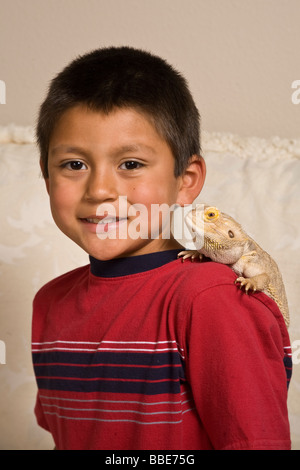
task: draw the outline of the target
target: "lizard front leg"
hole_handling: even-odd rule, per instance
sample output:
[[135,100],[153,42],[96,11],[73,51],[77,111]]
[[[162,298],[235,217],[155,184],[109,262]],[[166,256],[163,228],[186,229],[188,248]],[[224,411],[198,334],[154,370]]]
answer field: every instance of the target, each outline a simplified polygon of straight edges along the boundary
[[249,278],[241,277],[243,276],[239,277],[235,280],[235,283],[240,283],[240,288],[244,287],[247,294],[249,290],[256,291],[262,291],[268,287],[270,280],[269,276],[265,273],[261,273],[261,274],[256,275]]

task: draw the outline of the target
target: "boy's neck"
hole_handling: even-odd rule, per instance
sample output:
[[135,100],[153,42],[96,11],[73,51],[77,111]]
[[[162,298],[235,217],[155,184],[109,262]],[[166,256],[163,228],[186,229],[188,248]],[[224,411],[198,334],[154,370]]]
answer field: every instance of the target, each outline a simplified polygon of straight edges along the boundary
[[175,249],[151,253],[142,255],[120,258],[114,258],[116,259],[102,261],[90,256],[90,268],[92,274],[98,277],[120,277],[147,271],[157,268],[177,259],[177,255],[182,250],[181,249]]

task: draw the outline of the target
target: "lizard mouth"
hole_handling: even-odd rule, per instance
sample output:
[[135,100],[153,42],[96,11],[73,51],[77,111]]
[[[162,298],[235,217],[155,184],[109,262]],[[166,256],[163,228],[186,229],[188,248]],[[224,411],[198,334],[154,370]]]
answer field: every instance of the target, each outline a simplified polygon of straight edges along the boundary
[[220,250],[225,248],[225,246],[218,242],[206,236],[204,238],[204,249],[208,250],[206,251],[211,251]]

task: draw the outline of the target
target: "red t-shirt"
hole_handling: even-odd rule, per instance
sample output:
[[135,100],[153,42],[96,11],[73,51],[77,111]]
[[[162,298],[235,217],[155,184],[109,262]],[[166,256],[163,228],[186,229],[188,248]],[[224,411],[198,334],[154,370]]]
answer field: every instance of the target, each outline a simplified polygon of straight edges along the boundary
[[276,304],[263,293],[246,295],[234,284],[235,274],[228,266],[210,262],[196,262],[176,260],[177,251],[171,251],[102,262],[91,258],[91,265],[76,269],[46,284],[37,294],[34,301],[32,343],[33,362],[38,386],[38,393],[35,411],[38,423],[52,433],[57,449],[169,450],[204,449],[290,449],[290,438],[287,405],[287,379],[291,368],[289,339],[283,318]]

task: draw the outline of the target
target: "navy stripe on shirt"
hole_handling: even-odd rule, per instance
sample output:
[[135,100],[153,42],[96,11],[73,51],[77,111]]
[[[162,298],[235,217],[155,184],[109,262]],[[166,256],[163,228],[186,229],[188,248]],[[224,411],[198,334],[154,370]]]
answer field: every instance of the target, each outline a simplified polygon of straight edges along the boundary
[[34,370],[39,388],[51,390],[61,390],[86,392],[99,391],[143,394],[148,395],[164,393],[180,393],[180,381],[184,379],[184,371],[183,362],[178,352],[172,351],[160,353],[150,353],[120,352],[116,353],[108,352],[86,353],[55,351],[33,353]]

